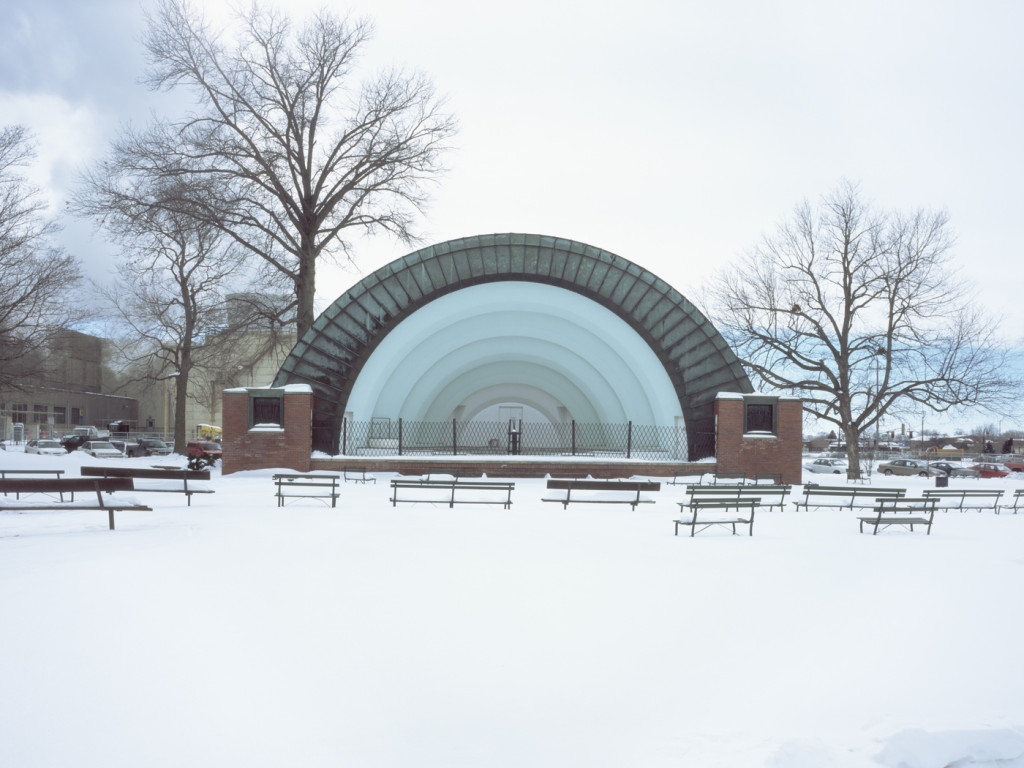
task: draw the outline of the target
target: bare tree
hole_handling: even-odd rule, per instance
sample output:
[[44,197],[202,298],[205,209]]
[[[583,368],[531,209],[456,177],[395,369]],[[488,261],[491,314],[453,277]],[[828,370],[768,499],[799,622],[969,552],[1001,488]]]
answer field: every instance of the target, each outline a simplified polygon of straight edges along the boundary
[[768,387],[801,395],[809,415],[835,425],[845,438],[850,467],[859,467],[859,441],[888,414],[925,408],[940,412],[965,406],[1002,407],[1019,389],[1021,383],[1006,372],[1007,352],[997,336],[998,324],[986,317],[974,303],[949,259],[953,242],[946,213],[875,211],[865,203],[855,185],[844,183],[815,209],[806,202],[796,208],[794,217],[739,262],[716,275],[709,290],[709,314],[755,379]]
[[204,216],[287,278],[294,293],[299,337],[313,322],[316,267],[320,257],[352,258],[351,235],[386,231],[409,243],[415,240],[413,225],[427,198],[427,187],[442,171],[441,159],[456,128],[427,78],[391,70],[361,84],[354,81],[355,58],[372,34],[372,25],[321,11],[299,30],[277,11],[255,4],[242,16],[232,38],[212,28],[188,0],[157,0],[145,41],[150,66],[146,82],[152,89],[190,88],[196,99],[197,111],[181,120],[158,124],[141,133],[126,132],[121,144],[122,158],[137,170],[154,176],[203,175],[216,179],[225,196],[197,199]]
[[46,360],[45,349],[57,332],[74,324],[88,315],[86,303],[71,299],[73,289],[82,280],[77,261],[54,245],[50,238],[58,229],[56,222],[46,214],[46,202],[17,170],[34,160],[34,147],[26,130],[20,126],[9,126],[0,130],[0,387],[18,386],[20,380],[44,373]]
[[186,406],[192,374],[219,367],[235,353],[238,339],[246,333],[250,317],[229,316],[226,296],[250,255],[227,238],[222,231],[194,214],[194,196],[216,191],[202,181],[183,177],[165,181],[109,172],[117,163],[106,163],[102,170],[87,172],[73,202],[73,211],[96,218],[100,227],[123,251],[116,282],[99,290],[116,310],[118,328],[110,334],[130,375],[128,382],[174,380],[174,445],[176,453],[185,454],[187,437]]

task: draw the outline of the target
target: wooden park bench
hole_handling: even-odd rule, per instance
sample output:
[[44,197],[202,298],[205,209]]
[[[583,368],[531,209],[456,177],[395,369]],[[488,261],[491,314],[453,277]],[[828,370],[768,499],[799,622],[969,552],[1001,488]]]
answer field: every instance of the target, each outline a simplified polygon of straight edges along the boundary
[[757,500],[760,507],[778,507],[779,511],[783,511],[785,502],[791,490],[791,485],[759,485],[749,484],[741,485],[692,486],[687,489],[687,501],[679,504],[685,506],[696,501],[731,501]]
[[376,483],[376,477],[368,474],[366,467],[359,467],[349,466],[343,468],[343,472],[342,477],[344,482],[352,481],[358,483]]
[[28,501],[0,499],[0,511],[25,512],[30,511],[97,510],[104,510],[108,512],[109,530],[115,530],[115,512],[125,510],[153,511],[150,507],[133,502],[117,502],[103,495],[121,491],[135,491],[133,481],[130,477],[80,477],[76,478],[0,478],[0,491],[4,494],[59,494],[79,492],[95,492],[97,499],[95,503],[83,501],[54,501],[47,503]]
[[[446,503],[451,509],[456,504],[500,504],[506,509],[510,509],[512,503],[511,494],[515,487],[514,483],[505,481],[442,479],[418,479],[398,478],[391,481],[392,496],[391,500],[394,507],[399,503]],[[405,497],[398,496],[401,491]]]
[[675,521],[675,533],[677,537],[680,526],[689,526],[691,538],[698,532],[717,525],[729,526],[735,536],[737,525],[749,525],[749,535],[753,536],[754,513],[760,502],[756,499],[712,500],[695,499],[688,502],[680,502],[681,513],[683,516]]
[[[17,478],[21,477],[32,478],[41,478],[50,477],[58,479],[64,474],[64,470],[60,469],[0,469],[0,479]],[[20,498],[20,494],[15,491],[15,499]],[[63,495],[59,493],[59,497],[63,502]],[[69,496],[73,501],[73,492]],[[8,495],[5,491],[3,495]]]
[[1024,488],[1016,489],[1012,497],[1014,503],[1003,505],[1005,509],[1012,509],[1016,515],[1019,508],[1024,508]]
[[[550,491],[565,491],[564,496],[561,494],[545,496],[542,501],[563,503],[563,508],[567,508],[570,503],[628,503],[633,510],[641,503],[653,503],[653,499],[643,498],[642,493],[660,491],[660,482],[617,479],[570,479],[548,478],[546,488]],[[574,490],[578,494],[573,496]]]
[[871,487],[826,486],[811,484],[806,484],[804,488],[803,498],[794,500],[794,506],[799,510],[802,506],[805,510],[814,507],[829,507],[854,509],[855,508],[875,508],[875,499],[886,499],[901,498],[906,495],[906,489]]
[[692,485],[701,484],[703,477],[706,473],[702,471],[684,470],[674,472],[671,480],[666,481],[667,484],[674,485]]
[[999,514],[999,501],[1003,494],[1003,489],[960,489],[946,488],[944,489],[928,489],[923,491],[923,496],[930,499],[935,498],[938,502],[938,508],[945,511],[952,510],[964,511],[970,509],[976,509],[980,512],[984,510],[991,510]]
[[336,507],[336,502],[339,496],[339,484],[340,476],[335,474],[282,473],[272,475],[276,488],[277,507],[284,507],[286,498],[301,498],[330,499],[331,508]]
[[876,504],[873,515],[859,517],[860,532],[863,532],[865,523],[873,527],[872,535],[877,535],[879,530],[896,525],[909,528],[912,532],[914,525],[926,526],[926,535],[930,535],[930,529],[932,525],[935,511],[938,500],[934,498],[901,498],[897,499],[879,499]]
[[210,473],[208,469],[196,470],[174,467],[147,468],[104,466],[82,466],[79,473],[84,477],[127,477],[136,480],[158,480],[167,482],[169,486],[160,487],[148,486],[133,488],[137,492],[150,492],[183,493],[187,498],[187,505],[191,506],[191,495],[196,494],[214,493],[214,489],[189,487],[189,481],[210,481]]
[[716,472],[712,477],[711,483],[715,485],[722,484],[743,484],[747,483],[749,479],[746,473],[742,472]]

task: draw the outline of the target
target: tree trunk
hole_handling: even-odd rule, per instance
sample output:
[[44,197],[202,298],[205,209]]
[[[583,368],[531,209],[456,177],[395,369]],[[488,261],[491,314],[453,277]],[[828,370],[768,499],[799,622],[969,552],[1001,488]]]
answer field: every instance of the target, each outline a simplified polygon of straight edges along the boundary
[[298,274],[295,279],[295,288],[297,303],[296,313],[297,333],[297,339],[301,340],[314,321],[314,308],[316,261],[316,253],[311,250],[301,255]]
[[860,455],[859,434],[851,428],[843,430],[843,432],[846,443],[846,449],[848,466],[848,470],[852,472],[859,472],[860,468]]
[[183,369],[175,379],[175,401],[174,424],[174,452],[183,456],[187,455],[187,416],[186,409],[189,373],[187,369]]

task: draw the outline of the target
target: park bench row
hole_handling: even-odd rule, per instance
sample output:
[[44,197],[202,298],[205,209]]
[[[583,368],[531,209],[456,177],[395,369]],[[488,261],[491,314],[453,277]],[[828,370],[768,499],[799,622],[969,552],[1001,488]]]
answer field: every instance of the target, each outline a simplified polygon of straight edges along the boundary
[[[804,487],[803,497],[793,502],[796,509],[831,507],[854,509],[874,506],[877,499],[897,499],[906,496],[906,489],[873,487],[828,486],[809,484]],[[1000,501],[1004,494],[1004,489],[964,489],[942,488],[922,490],[922,498],[935,499],[937,508],[945,511],[952,510],[964,511],[971,510],[1000,512]],[[1015,514],[1024,506],[1024,489],[1016,489],[1012,497],[1012,504],[1002,505],[1007,509],[1012,509]]]

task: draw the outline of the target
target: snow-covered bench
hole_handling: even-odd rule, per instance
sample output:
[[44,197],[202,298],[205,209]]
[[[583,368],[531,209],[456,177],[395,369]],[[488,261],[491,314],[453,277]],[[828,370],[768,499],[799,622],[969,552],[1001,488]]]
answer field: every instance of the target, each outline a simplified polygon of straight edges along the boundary
[[[392,495],[391,500],[394,507],[400,502],[407,503],[443,503],[452,508],[456,504],[500,504],[506,509],[510,509],[512,503],[511,494],[515,487],[515,483],[504,481],[468,480],[452,479],[393,479],[391,483]],[[398,496],[401,490],[402,497]]]
[[930,489],[924,490],[922,495],[926,498],[933,498],[937,500],[939,509],[948,510],[952,509],[962,511],[973,509],[980,511],[991,510],[998,514],[999,510],[999,501],[1003,494],[1003,489],[960,489],[947,488],[943,489]]
[[186,495],[188,507],[191,505],[191,495],[196,494],[214,493],[213,489],[190,487],[188,481],[210,481],[210,473],[208,469],[198,470],[171,467],[159,468],[114,467],[82,466],[79,473],[84,477],[127,477],[132,479],[157,480],[164,482],[153,486],[135,487],[135,492],[151,492],[182,493]]
[[874,508],[877,499],[899,499],[906,495],[906,489],[869,487],[825,486],[813,484],[807,484],[804,488],[803,498],[794,500],[794,505],[798,510],[802,507],[806,509],[813,507],[831,507],[852,509],[857,508]]
[[563,479],[549,478],[547,482],[547,489],[558,493],[545,495],[542,501],[561,503],[565,509],[571,503],[627,503],[634,509],[641,503],[653,503],[653,499],[642,497],[643,493],[660,491],[660,482],[616,479]]
[[109,530],[115,530],[114,512],[126,510],[152,511],[151,507],[128,501],[114,501],[108,495],[120,491],[135,491],[133,480],[129,477],[81,477],[77,478],[12,478],[0,479],[0,494],[59,494],[79,492],[96,492],[96,502],[78,501],[53,501],[46,503],[31,501],[0,499],[0,511],[14,512],[80,510],[103,510],[108,512]]
[[863,532],[865,523],[873,527],[872,535],[877,535],[879,530],[895,525],[906,527],[912,532],[914,525],[926,526],[926,535],[930,535],[930,529],[932,525],[937,502],[936,498],[901,498],[899,499],[879,499],[876,505],[872,516],[862,516],[858,518],[860,522],[860,532]]

